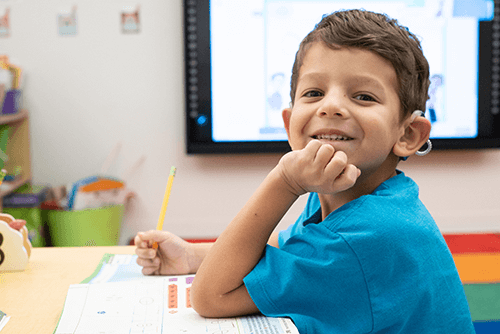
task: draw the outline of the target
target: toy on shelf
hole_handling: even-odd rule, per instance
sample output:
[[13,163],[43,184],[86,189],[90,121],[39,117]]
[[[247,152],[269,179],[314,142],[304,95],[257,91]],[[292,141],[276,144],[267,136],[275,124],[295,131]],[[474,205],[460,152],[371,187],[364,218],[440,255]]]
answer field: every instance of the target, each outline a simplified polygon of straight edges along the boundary
[[60,206],[69,210],[80,210],[92,208],[97,208],[115,205],[125,205],[135,194],[131,189],[127,188],[126,181],[132,177],[136,171],[145,160],[145,156],[141,156],[123,175],[121,178],[106,176],[110,167],[116,160],[122,146],[119,141],[115,146],[104,162],[99,174],[81,179],[74,183],[68,186],[66,192],[62,191],[62,193],[66,193],[66,198],[67,202]]
[[80,210],[90,208],[97,208],[112,205],[123,205],[134,195],[132,191],[126,188],[124,182],[119,180],[108,177],[93,176],[88,178],[83,179],[73,184],[68,194],[68,210]]
[[[3,100],[0,100],[0,110],[2,114],[13,114],[17,113],[20,108],[20,97],[21,93],[20,86],[21,75],[22,71],[21,68],[10,63],[8,56],[4,55],[0,55],[0,69],[6,70],[10,72],[12,79],[10,86],[8,82],[4,83],[0,82],[1,87],[0,88],[0,95],[4,95]],[[1,105],[3,102],[3,106]]]
[[28,260],[31,254],[32,247],[28,237],[28,231],[26,227],[26,222],[23,220],[17,220],[10,215],[4,213],[0,213],[0,272],[5,271],[20,271],[25,269],[28,263]]

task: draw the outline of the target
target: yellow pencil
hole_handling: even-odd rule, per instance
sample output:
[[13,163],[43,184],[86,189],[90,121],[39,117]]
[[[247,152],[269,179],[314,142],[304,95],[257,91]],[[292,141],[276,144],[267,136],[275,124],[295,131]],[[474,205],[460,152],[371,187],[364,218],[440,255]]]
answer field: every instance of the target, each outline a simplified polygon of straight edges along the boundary
[[[167,184],[159,217],[157,226],[157,230],[161,231],[163,228],[163,224],[168,204],[172,186],[174,177],[176,172],[176,168],[172,165],[170,172]],[[158,245],[156,241],[153,244],[153,249],[157,249]]]

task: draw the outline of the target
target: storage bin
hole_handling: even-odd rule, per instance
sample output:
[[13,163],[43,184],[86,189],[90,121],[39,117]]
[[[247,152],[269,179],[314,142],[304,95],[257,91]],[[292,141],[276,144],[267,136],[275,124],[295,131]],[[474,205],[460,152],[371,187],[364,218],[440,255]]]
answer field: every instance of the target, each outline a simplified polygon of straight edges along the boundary
[[28,237],[33,247],[41,247],[46,246],[46,239],[41,211],[39,207],[14,208],[4,207],[3,212],[11,215],[16,219],[21,219],[26,221],[26,227],[28,230]]
[[45,185],[37,185],[25,184],[12,193],[2,198],[3,206],[3,212],[11,215],[16,219],[21,219],[26,221],[26,227],[28,230],[28,237],[33,247],[42,247],[46,245],[45,227],[43,221],[40,206],[45,199],[49,187]]
[[118,244],[120,229],[124,211],[124,205],[116,205],[99,208],[72,211],[48,210],[42,210],[44,218],[48,227],[52,246],[62,246],[66,247],[79,246],[110,246]]

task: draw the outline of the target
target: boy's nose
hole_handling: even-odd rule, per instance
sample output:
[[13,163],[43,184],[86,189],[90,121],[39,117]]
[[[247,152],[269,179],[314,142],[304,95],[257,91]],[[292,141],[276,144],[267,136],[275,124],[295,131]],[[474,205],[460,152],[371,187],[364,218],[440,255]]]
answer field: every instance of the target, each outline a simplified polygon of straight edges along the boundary
[[349,114],[346,101],[347,97],[346,94],[342,96],[325,96],[321,105],[317,111],[318,116],[323,117],[347,117]]

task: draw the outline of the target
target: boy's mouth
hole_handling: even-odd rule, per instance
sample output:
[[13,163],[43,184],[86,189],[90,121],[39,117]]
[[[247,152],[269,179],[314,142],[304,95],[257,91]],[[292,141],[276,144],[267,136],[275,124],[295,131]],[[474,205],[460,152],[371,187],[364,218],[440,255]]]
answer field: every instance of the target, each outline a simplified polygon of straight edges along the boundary
[[320,140],[342,141],[346,141],[353,140],[353,138],[347,136],[334,134],[329,135],[327,134],[322,134],[318,135],[313,135],[312,138]]

